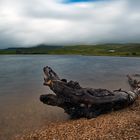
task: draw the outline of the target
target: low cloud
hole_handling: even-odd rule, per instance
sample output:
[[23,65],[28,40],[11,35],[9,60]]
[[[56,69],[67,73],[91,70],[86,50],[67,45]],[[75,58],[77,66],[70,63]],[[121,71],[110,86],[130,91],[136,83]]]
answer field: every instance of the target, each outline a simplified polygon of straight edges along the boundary
[[109,43],[140,43],[140,27],[139,29],[140,21],[140,0],[101,0],[98,2],[89,2],[69,3],[65,3],[64,0],[29,0],[0,0],[0,7],[1,10],[0,15],[0,48],[13,47],[21,46],[25,47],[39,44],[43,43],[51,45],[57,45],[80,44],[86,44]]

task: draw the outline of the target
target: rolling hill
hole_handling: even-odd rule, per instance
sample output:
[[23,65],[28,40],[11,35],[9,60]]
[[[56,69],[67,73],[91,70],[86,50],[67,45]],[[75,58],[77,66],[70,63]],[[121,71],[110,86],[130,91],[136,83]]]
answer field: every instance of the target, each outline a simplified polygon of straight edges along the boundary
[[140,44],[108,44],[90,45],[85,45],[67,46],[51,46],[43,44],[42,44],[40,45],[39,45],[27,48],[12,48],[4,49],[0,50],[0,54],[56,54],[61,55],[65,54],[72,55],[70,54],[81,55],[87,55],[104,56],[140,56]]

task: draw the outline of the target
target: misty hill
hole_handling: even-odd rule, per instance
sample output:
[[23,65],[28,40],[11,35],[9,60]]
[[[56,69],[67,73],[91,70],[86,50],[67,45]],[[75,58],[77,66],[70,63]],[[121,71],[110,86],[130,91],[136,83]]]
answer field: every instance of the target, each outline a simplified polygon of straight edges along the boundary
[[49,51],[62,48],[62,46],[51,46],[43,44],[41,44],[36,46],[25,48],[9,48],[0,50],[0,54],[48,54],[49,52]]
[[102,56],[100,55],[109,56],[140,56],[140,44],[109,44],[91,45],[85,45],[67,46],[50,46],[43,44],[40,45],[27,48],[11,48],[0,50],[0,54],[70,54],[87,55],[97,55]]

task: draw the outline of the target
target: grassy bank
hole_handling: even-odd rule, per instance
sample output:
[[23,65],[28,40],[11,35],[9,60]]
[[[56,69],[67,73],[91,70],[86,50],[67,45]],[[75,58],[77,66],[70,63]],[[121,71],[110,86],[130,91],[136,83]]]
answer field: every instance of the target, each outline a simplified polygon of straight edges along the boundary
[[0,54],[54,54],[61,55],[65,54],[70,55],[70,54],[81,55],[86,55],[103,56],[140,56],[140,44],[103,44],[99,45],[87,45],[69,46],[55,46],[39,45],[34,47],[26,48],[12,48],[0,50]]
[[26,134],[21,136],[17,136],[13,139],[20,140],[139,140],[140,138],[140,132],[139,134],[140,126],[140,98],[134,105],[126,109],[108,114],[102,115],[94,119],[94,118],[89,120],[85,119],[74,120],[70,120],[66,122],[62,123],[53,123],[49,125],[45,124],[47,125],[45,127],[30,133],[31,134]]
[[59,49],[49,51],[50,54],[74,54],[87,55],[104,56],[140,56],[140,44],[122,44],[124,45],[120,44],[107,44],[105,45],[86,46],[72,46],[66,47]]

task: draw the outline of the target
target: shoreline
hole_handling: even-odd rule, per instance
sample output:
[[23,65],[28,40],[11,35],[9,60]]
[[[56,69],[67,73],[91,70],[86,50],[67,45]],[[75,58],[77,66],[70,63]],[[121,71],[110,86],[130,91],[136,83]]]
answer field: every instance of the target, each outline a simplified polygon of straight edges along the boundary
[[46,56],[44,55],[53,56],[85,56],[98,57],[120,57],[129,58],[127,57],[134,58],[140,58],[140,56],[135,56],[129,55],[131,56],[119,55],[90,55],[86,54],[88,55],[84,54],[0,54],[0,56]]
[[107,140],[112,139],[116,140],[127,139],[131,139],[136,140],[140,139],[140,132],[139,134],[140,126],[140,116],[139,118],[140,112],[140,97],[133,105],[125,109],[107,114],[102,115],[96,118],[90,119],[84,119],[84,118],[77,120],[69,120],[64,122],[52,123],[45,127],[39,129],[27,134],[22,135],[18,135],[13,138],[16,140],[53,140],[51,139],[60,140],[66,139],[69,140],[78,140],[76,139],[85,140],[85,139],[92,140]]

